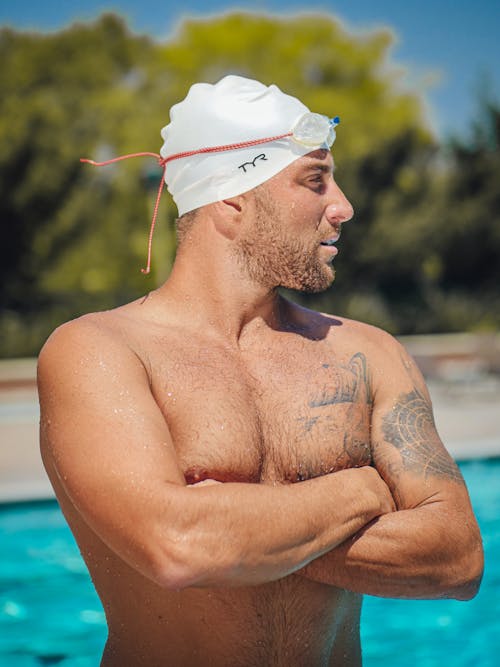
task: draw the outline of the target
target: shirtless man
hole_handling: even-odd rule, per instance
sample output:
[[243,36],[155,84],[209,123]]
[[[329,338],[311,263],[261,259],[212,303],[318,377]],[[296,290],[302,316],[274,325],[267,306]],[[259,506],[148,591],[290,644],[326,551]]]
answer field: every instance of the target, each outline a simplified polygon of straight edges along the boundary
[[[215,85],[195,84],[186,99],[171,110],[171,124],[164,129],[165,180],[180,210],[178,254],[168,282],[144,298],[108,312],[91,314],[58,328],[40,354],[41,446],[46,468],[106,611],[109,635],[101,664],[107,667],[358,667],[361,663],[359,622],[362,594],[393,597],[470,599],[477,591],[483,568],[481,540],[461,474],[436,434],[428,391],[412,359],[391,336],[371,326],[306,310],[279,296],[278,285],[305,291],[322,291],[332,283],[340,226],[352,217],[352,207],[334,180],[331,152],[335,122],[313,115],[296,99],[257,82],[230,75]],[[199,153],[205,146],[218,147],[215,152]]]

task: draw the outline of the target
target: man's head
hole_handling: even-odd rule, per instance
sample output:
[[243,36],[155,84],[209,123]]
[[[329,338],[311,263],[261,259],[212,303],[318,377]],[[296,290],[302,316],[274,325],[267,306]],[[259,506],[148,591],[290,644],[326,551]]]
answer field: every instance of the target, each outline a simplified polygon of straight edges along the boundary
[[[278,285],[307,292],[317,292],[326,289],[334,279],[333,260],[337,252],[333,244],[339,237],[341,224],[352,216],[351,206],[333,179],[333,161],[329,149],[335,137],[334,129],[338,119],[330,121],[324,116],[312,113],[297,99],[284,94],[275,86],[266,87],[258,82],[230,75],[214,85],[195,84],[184,101],[172,107],[170,124],[162,132],[165,142],[161,152],[166,161],[165,180],[179,208],[178,235],[181,241],[204,210],[203,230],[206,216],[216,211],[214,227],[231,241],[227,247],[243,271],[252,281],[271,289]],[[216,150],[201,151],[205,147]]]

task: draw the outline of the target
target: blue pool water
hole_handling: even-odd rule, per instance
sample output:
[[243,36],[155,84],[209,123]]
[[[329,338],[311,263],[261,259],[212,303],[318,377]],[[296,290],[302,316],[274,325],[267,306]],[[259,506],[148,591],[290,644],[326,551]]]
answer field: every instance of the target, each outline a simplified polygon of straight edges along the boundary
[[[58,665],[62,667],[94,667],[98,665],[106,634],[104,614],[71,534],[56,502],[0,506],[0,667],[31,667],[43,665]],[[495,667],[500,664],[500,461],[466,462],[461,465],[482,530],[486,555],[486,572],[480,593],[474,600],[466,603],[448,600],[432,601],[402,601],[367,597],[364,604],[362,628],[365,667],[398,667],[402,666],[431,667]]]

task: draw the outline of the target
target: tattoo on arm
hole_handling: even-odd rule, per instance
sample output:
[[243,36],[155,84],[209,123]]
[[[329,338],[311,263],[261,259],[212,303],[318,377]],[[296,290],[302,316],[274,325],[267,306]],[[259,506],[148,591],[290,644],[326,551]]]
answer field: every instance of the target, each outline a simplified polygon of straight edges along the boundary
[[431,475],[456,481],[464,482],[457,465],[445,450],[437,434],[431,406],[428,400],[416,387],[411,393],[401,394],[392,410],[383,417],[382,428],[385,441],[395,447],[400,452],[403,470],[421,475],[425,478]]

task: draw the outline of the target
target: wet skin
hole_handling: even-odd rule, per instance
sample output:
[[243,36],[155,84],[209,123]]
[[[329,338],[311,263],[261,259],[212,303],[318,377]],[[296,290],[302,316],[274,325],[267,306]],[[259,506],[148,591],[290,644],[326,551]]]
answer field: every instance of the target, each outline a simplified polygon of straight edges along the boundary
[[[216,254],[220,236],[234,237],[242,202],[235,199],[232,213],[212,236],[208,224],[198,229],[199,262],[185,263],[195,272],[210,247],[216,259],[197,279],[188,273],[179,281],[174,270],[170,283],[200,289],[210,280],[220,288],[214,312],[222,322],[226,305],[227,328],[213,326],[211,317],[202,312],[209,292],[198,303],[170,287],[129,305],[72,322],[55,333],[40,357],[41,445],[44,463],[106,611],[109,633],[102,664],[108,667],[244,667],[356,667],[360,665],[359,619],[362,593],[406,597],[469,597],[475,592],[482,565],[477,528],[461,476],[436,434],[426,387],[413,362],[390,336],[367,325],[308,311],[264,291],[257,308],[237,336],[229,335],[230,315],[250,298],[246,283],[221,277],[227,266]],[[314,550],[279,577],[256,561],[254,582],[251,565],[240,575],[237,562],[226,576],[212,554],[229,552],[245,530],[237,524],[208,540],[206,572],[177,589],[150,565],[157,541],[165,547],[163,526],[180,522],[172,513],[178,488],[206,499],[207,506],[225,509],[200,482],[216,479],[237,505],[248,488],[265,495],[266,489],[290,490],[313,489],[352,473],[345,485],[356,505],[355,480],[365,481],[382,509],[358,517],[354,509],[335,548]],[[318,255],[321,266],[310,273],[320,282],[330,270],[331,250],[319,244],[339,226],[331,201],[343,207],[331,179],[331,159],[311,186],[296,164],[277,186],[276,197],[303,203],[282,220],[302,245]],[[270,538],[284,530],[270,505],[255,517],[250,506],[246,516]],[[310,516],[311,525],[334,523],[346,509],[341,501],[327,493],[323,510]],[[194,521],[201,540],[221,518],[200,508]],[[308,523],[296,505],[297,524]],[[275,270],[284,259],[277,254]]]
[[[277,331],[261,325],[239,352],[196,331],[148,325],[150,335],[145,339],[139,303],[124,308],[94,317],[92,325],[112,332],[133,350],[149,373],[152,393],[163,414],[173,438],[178,461],[188,484],[207,479],[264,484],[292,484],[347,468],[372,464],[373,450],[370,432],[375,387],[370,376],[370,360],[375,346],[360,324],[306,312],[289,305],[289,327]],[[165,590],[130,567],[93,532],[67,496],[48,455],[46,465],[65,514],[76,537],[106,612],[110,633],[102,665],[217,665],[350,666],[360,665],[359,624],[360,594],[308,579],[300,572],[274,582],[248,587],[189,588],[179,591]],[[410,418],[415,407],[402,395],[395,412],[386,413],[384,428],[392,432],[396,450],[405,438],[406,465],[420,468],[426,460],[435,462],[437,457],[421,450],[429,442],[428,405],[417,406],[423,427]],[[444,453],[426,473],[452,480],[461,478],[451,459]],[[406,427],[397,424],[409,420],[415,432],[408,436]],[[147,480],[137,479],[134,483],[147,485]],[[107,407],[113,411],[112,397]]]
[[[348,467],[367,465],[371,462],[370,433],[371,402],[365,355],[346,340],[341,321],[314,314],[304,327],[303,314],[285,331],[259,330],[258,341],[247,341],[246,349],[238,353],[193,331],[155,329],[145,343],[141,323],[128,315],[131,309],[101,317],[96,326],[117,328],[151,374],[151,389],[171,432],[180,464],[188,484],[210,478],[225,482],[234,481],[258,484],[294,483]],[[162,589],[127,566],[88,527],[68,499],[56,475],[51,474],[61,505],[76,537],[106,611],[110,632],[103,665],[294,665],[358,665],[360,595],[294,575],[265,585],[241,588],[191,589],[175,592]]]

